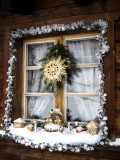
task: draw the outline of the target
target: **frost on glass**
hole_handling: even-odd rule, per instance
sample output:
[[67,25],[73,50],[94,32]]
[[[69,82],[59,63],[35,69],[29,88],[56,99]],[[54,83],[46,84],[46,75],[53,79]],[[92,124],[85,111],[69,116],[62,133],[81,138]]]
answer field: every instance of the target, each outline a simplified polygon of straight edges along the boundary
[[79,74],[78,72],[78,76],[75,76],[73,80],[72,85],[67,85],[67,92],[82,93],[98,93],[100,88],[100,81],[98,68],[92,67],[91,68],[85,67],[87,68],[81,68]]
[[48,43],[34,44],[32,44],[28,45],[28,60],[27,65],[30,66],[41,66],[42,62],[40,62],[40,59],[44,58],[44,57],[48,51],[50,47],[52,47],[54,44],[54,42],[48,42],[50,43],[46,42]]
[[28,95],[27,100],[27,107],[28,105],[27,112],[27,118],[31,119],[35,119],[37,118],[42,119],[46,119],[48,116],[51,110],[52,108],[53,110],[54,104],[54,98],[51,96],[33,96],[29,97]]
[[99,97],[84,97],[75,96],[71,97],[67,97],[67,120],[70,121],[88,121],[93,120],[98,117],[99,117],[98,106],[99,108]]
[[78,40],[68,40],[67,39],[66,44],[71,52],[74,54],[75,58],[77,58],[79,64],[84,63],[98,63],[98,60],[96,54],[99,52],[98,41],[94,39],[88,40],[80,40],[76,39]]

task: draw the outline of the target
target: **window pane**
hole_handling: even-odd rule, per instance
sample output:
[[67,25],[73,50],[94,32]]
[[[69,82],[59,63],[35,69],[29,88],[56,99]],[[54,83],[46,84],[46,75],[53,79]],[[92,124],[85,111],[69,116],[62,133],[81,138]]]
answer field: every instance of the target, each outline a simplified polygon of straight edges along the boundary
[[27,118],[33,119],[36,118],[44,119],[48,117],[49,113],[51,110],[52,108],[53,110],[54,102],[54,98],[51,96],[31,96],[29,97],[28,95],[27,100],[27,107],[28,109],[27,114]]
[[49,92],[50,93],[53,91],[49,89],[50,90],[46,90],[46,84],[45,86],[44,82],[41,77],[40,70],[28,70],[26,76],[27,74],[28,83],[27,92],[35,92],[39,93],[37,92],[42,93]]
[[99,97],[86,97],[72,96],[74,97],[69,97],[65,98],[67,99],[67,112],[68,110],[67,117],[68,122],[69,120],[73,120],[76,121],[74,120],[87,121],[92,120],[97,117],[99,116],[98,108],[99,104]]
[[100,86],[100,81],[98,68],[92,67],[94,68],[90,68],[86,67],[88,68],[81,68],[81,69],[79,73],[77,78],[75,75],[72,85],[67,85],[67,92],[83,93],[98,93]]
[[66,41],[66,45],[68,45],[68,47],[73,54],[74,54],[75,58],[77,58],[79,64],[82,63],[98,63],[98,60],[96,55],[99,51],[98,46],[98,41],[94,39],[88,40],[80,40],[76,39],[78,40],[68,40]]
[[32,44],[28,45],[28,66],[40,66],[41,64],[42,63],[38,61],[43,58],[46,54],[48,52],[48,48],[49,48],[54,45],[54,42],[46,42],[48,43],[36,44]]

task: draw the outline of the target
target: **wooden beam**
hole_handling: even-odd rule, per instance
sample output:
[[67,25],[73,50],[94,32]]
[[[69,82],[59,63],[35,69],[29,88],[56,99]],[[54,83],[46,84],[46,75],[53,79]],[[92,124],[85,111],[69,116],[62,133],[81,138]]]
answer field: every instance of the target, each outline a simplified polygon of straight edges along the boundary
[[112,20],[113,21],[109,21],[109,27],[108,25],[107,36],[106,34],[108,42],[108,43],[110,47],[110,49],[108,53],[106,53],[104,60],[104,66],[105,82],[105,93],[107,93],[107,102],[105,106],[106,110],[106,113],[108,117],[107,126],[108,124],[108,129],[109,139],[110,137],[113,141],[116,137],[115,128],[115,63],[114,58],[115,60],[114,53],[114,21]]

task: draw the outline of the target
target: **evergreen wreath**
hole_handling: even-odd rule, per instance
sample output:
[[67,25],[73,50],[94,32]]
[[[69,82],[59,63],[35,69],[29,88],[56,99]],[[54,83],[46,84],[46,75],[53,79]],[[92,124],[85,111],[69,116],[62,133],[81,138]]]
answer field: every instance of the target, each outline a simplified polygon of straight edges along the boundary
[[[59,39],[57,43],[57,44],[49,48],[49,52],[47,53],[45,57],[40,60],[41,62],[42,60],[43,64],[41,68],[41,71],[42,77],[46,85],[46,88],[47,90],[52,89],[52,92],[53,90],[55,97],[57,94],[57,87],[60,88],[62,88],[64,82],[67,80],[67,83],[71,85],[75,75],[77,76],[78,73],[80,69],[78,68],[77,67],[77,60],[69,50],[68,47],[61,44],[60,43]],[[50,77],[49,77],[51,75],[51,77],[56,76],[55,69],[55,67],[57,71],[57,63],[59,68],[60,67],[58,70],[60,70],[61,67],[61,76],[58,76],[60,77],[55,79],[57,80],[50,80]],[[51,69],[49,71],[48,67],[51,68],[50,63],[54,68],[52,73],[51,73]],[[46,70],[49,74],[49,76],[48,75],[46,77]],[[59,60],[59,64],[58,62]]]

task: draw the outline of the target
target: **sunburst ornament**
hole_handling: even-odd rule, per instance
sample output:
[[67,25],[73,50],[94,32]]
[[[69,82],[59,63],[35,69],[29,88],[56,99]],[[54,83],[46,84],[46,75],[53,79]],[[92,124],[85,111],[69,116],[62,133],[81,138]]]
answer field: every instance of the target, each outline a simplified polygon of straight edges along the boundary
[[45,57],[40,60],[43,64],[41,69],[40,69],[42,77],[42,78],[44,81],[46,86],[46,90],[53,91],[55,96],[57,96],[57,90],[58,88],[62,88],[66,80],[67,82],[67,83],[71,85],[75,75],[77,75],[77,74],[80,70],[77,66],[77,60],[74,58],[73,53],[71,53],[67,46],[61,45],[59,39],[57,43],[57,44],[49,48],[48,52]]
[[65,65],[65,61],[66,61],[65,59],[61,59],[61,56],[58,56],[56,59],[53,55],[53,57],[47,60],[45,64],[42,65],[42,69],[41,73],[43,77],[43,79],[46,83],[46,85],[47,85],[51,84],[56,85],[57,82],[62,82],[63,75],[64,77],[67,73],[66,72],[67,65]]

